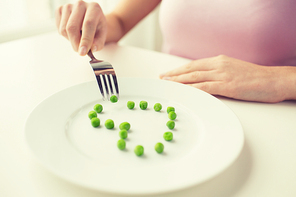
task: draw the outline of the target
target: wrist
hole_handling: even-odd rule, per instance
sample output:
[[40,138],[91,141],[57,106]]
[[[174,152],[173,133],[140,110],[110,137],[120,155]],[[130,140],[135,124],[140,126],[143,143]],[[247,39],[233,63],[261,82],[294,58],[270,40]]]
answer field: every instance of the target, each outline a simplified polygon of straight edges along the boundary
[[107,30],[106,43],[111,42],[117,42],[123,37],[125,33],[124,32],[123,25],[120,19],[116,14],[111,13],[106,15],[107,26]]
[[279,93],[280,93],[282,102],[283,101],[286,100],[296,100],[296,67],[290,66],[285,66],[281,67],[276,67],[279,69],[277,73],[278,77],[278,84],[277,88]]

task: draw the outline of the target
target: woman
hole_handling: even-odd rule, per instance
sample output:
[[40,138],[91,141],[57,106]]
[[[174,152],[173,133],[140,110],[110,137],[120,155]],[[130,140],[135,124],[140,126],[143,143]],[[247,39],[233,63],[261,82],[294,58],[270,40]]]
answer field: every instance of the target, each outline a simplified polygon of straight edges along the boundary
[[190,63],[161,75],[160,78],[187,84],[205,91],[214,95],[219,95],[242,100],[274,103],[286,100],[296,100],[296,0],[247,0],[243,1],[233,0],[218,1],[214,0],[133,0],[121,0],[112,13],[105,16],[98,3],[87,3],[79,0],[75,5],[69,4],[59,7],[56,12],[56,22],[59,32],[71,42],[73,49],[81,55],[85,55],[90,48],[94,51],[101,50],[105,43],[118,41],[142,19],[152,11],[160,3],[160,22],[164,40],[163,50],[168,53],[192,59]]

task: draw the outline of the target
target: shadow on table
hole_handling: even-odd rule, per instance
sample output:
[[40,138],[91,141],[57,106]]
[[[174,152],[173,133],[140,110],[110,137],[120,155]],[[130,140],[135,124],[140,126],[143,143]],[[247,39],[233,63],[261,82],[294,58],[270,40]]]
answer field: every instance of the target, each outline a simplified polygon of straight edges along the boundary
[[[237,193],[247,180],[249,176],[252,169],[252,157],[250,149],[246,141],[245,140],[244,146],[241,153],[234,163],[230,166],[224,171],[220,174],[204,183],[200,184],[196,186],[175,192],[150,196],[153,197],[194,197],[198,196],[205,197],[230,197]],[[115,197],[119,195],[115,195],[102,193],[84,188],[67,182],[53,175],[36,163],[32,165],[33,177],[35,180],[37,187],[42,187],[41,191],[59,190],[64,192],[65,196],[78,197],[82,196],[93,197]],[[52,196],[54,193],[49,192],[47,196]],[[46,179],[42,178],[46,175]]]

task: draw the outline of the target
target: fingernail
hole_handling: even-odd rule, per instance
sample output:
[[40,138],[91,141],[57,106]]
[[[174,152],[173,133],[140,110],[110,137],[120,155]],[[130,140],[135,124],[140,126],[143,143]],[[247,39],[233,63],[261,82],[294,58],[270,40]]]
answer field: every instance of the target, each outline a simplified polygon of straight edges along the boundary
[[164,77],[166,73],[163,73],[158,76],[161,78],[163,78]]
[[81,55],[85,55],[86,53],[86,47],[85,46],[81,46],[79,49],[79,54]]
[[170,80],[172,78],[170,77],[163,77],[162,79],[166,80]]
[[94,46],[92,50],[94,52],[96,52],[98,48],[96,47],[98,46]]

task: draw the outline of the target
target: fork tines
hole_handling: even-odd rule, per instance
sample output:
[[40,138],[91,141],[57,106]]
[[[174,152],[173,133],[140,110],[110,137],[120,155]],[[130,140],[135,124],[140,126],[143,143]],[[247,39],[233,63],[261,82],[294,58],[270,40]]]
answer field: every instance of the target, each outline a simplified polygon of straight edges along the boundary
[[106,96],[109,101],[110,96],[109,89],[110,89],[112,95],[114,94],[113,87],[115,88],[116,94],[118,98],[119,96],[119,91],[118,84],[114,68],[112,66],[109,62],[106,62],[101,60],[97,60],[92,53],[92,52],[90,49],[88,52],[88,56],[91,58],[90,63],[95,74],[99,88],[104,100],[106,94]]
[[91,63],[91,65],[96,76],[97,82],[101,93],[103,97],[103,101],[106,97],[108,101],[110,97],[110,96],[116,94],[114,92],[114,88],[115,90],[117,97],[119,96],[119,90],[116,75],[114,69],[110,63],[106,62],[99,62],[94,63]]

